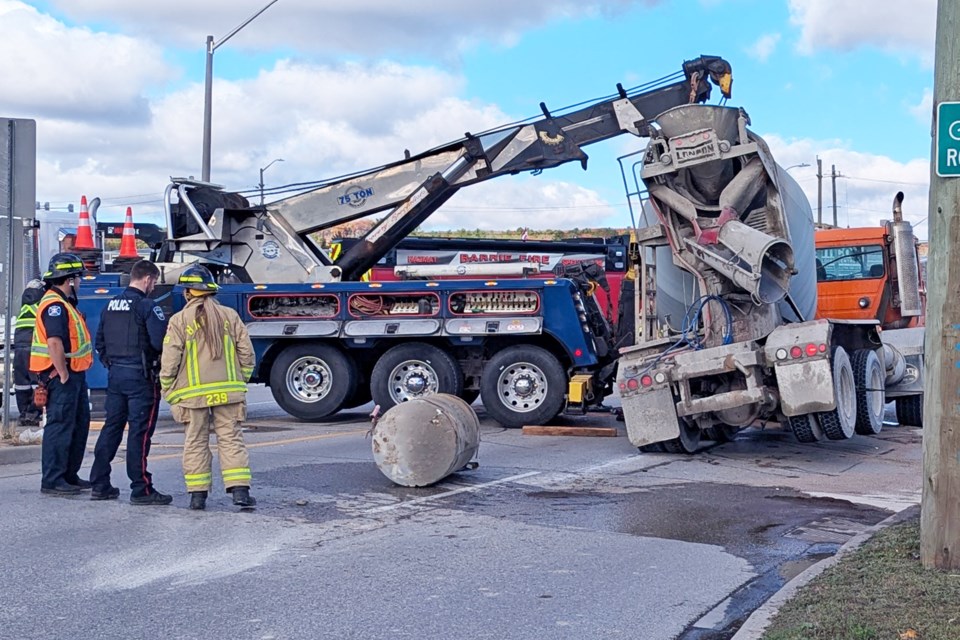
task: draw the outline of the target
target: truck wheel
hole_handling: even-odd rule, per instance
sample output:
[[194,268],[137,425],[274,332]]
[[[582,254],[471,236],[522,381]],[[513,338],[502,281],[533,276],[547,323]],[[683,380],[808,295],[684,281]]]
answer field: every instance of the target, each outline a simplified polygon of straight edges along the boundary
[[885,407],[884,397],[885,371],[875,351],[870,349],[860,349],[853,352],[851,363],[853,369],[856,385],[857,407],[856,432],[865,435],[875,435],[880,433],[883,427],[883,422]]
[[857,396],[855,379],[849,356],[843,347],[835,347],[832,356],[832,373],[836,406],[835,410],[818,413],[818,419],[824,433],[830,440],[839,440],[851,438],[855,432],[857,415]]
[[803,415],[786,417],[790,428],[799,442],[804,443],[814,443],[823,439],[824,434],[814,414],[807,414]]
[[709,440],[719,443],[728,443],[735,440],[742,427],[723,424],[718,424],[706,429],[704,435]]
[[373,398],[383,412],[402,402],[415,398],[436,393],[442,393],[460,396],[463,392],[463,375],[459,365],[451,356],[441,349],[425,343],[412,342],[394,346],[384,353],[373,368],[370,385]]
[[543,348],[526,345],[519,345],[506,348],[496,353],[487,363],[481,375],[481,394],[484,406],[491,417],[506,428],[517,428],[527,425],[541,425],[551,420],[562,410],[565,396],[566,378],[565,371],[555,356]]
[[289,414],[303,420],[318,420],[331,416],[341,409],[349,398],[356,392],[357,376],[356,366],[353,359],[334,346],[320,343],[304,343],[288,347],[278,356],[271,369],[270,376],[270,388],[276,402]]
[[645,445],[638,447],[639,451],[646,453],[664,453],[664,448],[662,442],[658,442]]
[[362,406],[368,403],[372,400],[372,396],[369,382],[364,380],[360,380],[353,395],[345,402],[343,408],[346,409],[351,409]]
[[923,394],[907,396],[896,398],[896,410],[898,421],[902,426],[910,426],[923,427]]
[[680,434],[677,438],[662,442],[663,449],[668,453],[677,454],[695,454],[699,447],[701,438],[701,431],[699,427],[683,419],[679,419]]

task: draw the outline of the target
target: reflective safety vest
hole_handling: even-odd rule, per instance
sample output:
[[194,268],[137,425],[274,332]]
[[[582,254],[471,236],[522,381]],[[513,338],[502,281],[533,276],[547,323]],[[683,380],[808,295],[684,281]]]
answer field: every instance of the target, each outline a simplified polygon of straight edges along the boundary
[[20,311],[15,324],[15,329],[33,329],[35,324],[39,304],[35,304],[31,305],[27,304],[23,304]]
[[[48,347],[48,338],[45,326],[41,319],[44,312],[52,303],[60,303],[66,308],[68,316],[70,344],[64,344],[65,354],[70,370],[76,372],[83,372],[90,368],[93,362],[93,347],[89,331],[84,319],[74,306],[52,290],[48,290],[39,302],[36,314],[38,320],[35,324],[30,354],[30,371],[36,373],[44,372],[53,366]],[[72,347],[74,351],[66,351]]]

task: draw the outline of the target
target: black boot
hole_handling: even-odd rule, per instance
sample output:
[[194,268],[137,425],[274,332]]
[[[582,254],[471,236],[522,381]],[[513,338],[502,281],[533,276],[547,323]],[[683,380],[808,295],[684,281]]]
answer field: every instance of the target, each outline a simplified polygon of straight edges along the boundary
[[232,487],[233,505],[247,508],[255,506],[256,502],[255,498],[250,495],[249,491],[249,487],[242,486]]
[[206,505],[206,500],[208,495],[208,491],[201,491],[197,492],[190,492],[190,503],[189,508],[192,510],[204,510]]

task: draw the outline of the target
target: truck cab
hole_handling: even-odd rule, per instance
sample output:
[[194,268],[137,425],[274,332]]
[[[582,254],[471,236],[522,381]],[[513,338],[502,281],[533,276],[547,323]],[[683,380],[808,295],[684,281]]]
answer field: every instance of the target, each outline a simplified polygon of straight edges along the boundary
[[[924,314],[907,316],[902,311],[898,262],[892,234],[887,224],[882,226],[847,229],[835,228],[817,230],[815,234],[818,304],[816,318],[846,320],[877,320],[883,329],[896,329],[924,326]],[[916,281],[902,284],[918,293],[921,303],[925,308],[925,283],[920,272]],[[913,254],[915,263],[919,263],[918,245],[915,241],[908,249]]]

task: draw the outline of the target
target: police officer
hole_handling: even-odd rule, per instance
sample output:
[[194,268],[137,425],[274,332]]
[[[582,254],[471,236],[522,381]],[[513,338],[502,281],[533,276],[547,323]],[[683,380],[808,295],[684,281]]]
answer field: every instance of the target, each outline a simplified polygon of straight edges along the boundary
[[14,386],[19,415],[18,426],[23,427],[38,426],[43,411],[33,403],[33,381],[29,368],[30,351],[36,319],[38,305],[44,293],[44,283],[40,280],[32,280],[26,286],[21,297],[21,308],[15,324],[14,345]]
[[203,510],[212,481],[209,436],[211,423],[216,434],[222,477],[227,492],[232,493],[233,504],[245,508],[253,507],[257,501],[250,495],[251,473],[248,454],[244,444],[240,424],[245,417],[246,397],[246,382],[251,377],[255,362],[253,347],[244,323],[233,309],[219,305],[214,298],[218,286],[209,270],[198,264],[185,269],[178,282],[185,287],[186,307],[171,317],[164,343],[160,374],[160,382],[166,397],[181,422],[186,422],[183,461],[185,484],[191,497],[190,509]]
[[31,347],[29,368],[48,389],[47,417],[41,451],[42,461],[41,493],[68,497],[90,487],[90,483],[78,477],[86,445],[90,419],[88,390],[84,373],[93,363],[93,347],[85,320],[75,306],[76,294],[83,268],[80,258],[72,254],[60,253],[53,256],[43,278],[47,288],[38,305],[37,318]]
[[119,295],[110,300],[102,312],[95,345],[100,360],[108,369],[108,380],[105,421],[96,444],[90,478],[92,486],[91,500],[118,499],[120,491],[110,481],[111,465],[121,442],[125,425],[129,424],[127,440],[126,467],[131,489],[130,503],[137,505],[166,505],[172,503],[172,497],[154,489],[151,473],[147,470],[147,460],[156,423],[160,392],[157,374],[167,319],[162,309],[149,297],[160,275],[158,267],[148,260],[141,260],[132,266],[129,286]]

